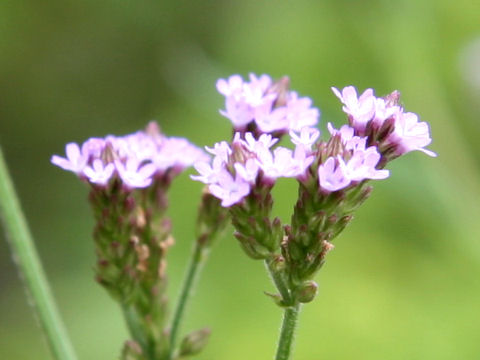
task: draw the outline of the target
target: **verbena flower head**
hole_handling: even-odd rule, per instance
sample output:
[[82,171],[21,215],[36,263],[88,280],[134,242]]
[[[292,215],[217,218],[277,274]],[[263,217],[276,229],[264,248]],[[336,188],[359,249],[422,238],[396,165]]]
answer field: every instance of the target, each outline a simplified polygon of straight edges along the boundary
[[249,81],[245,81],[238,75],[231,76],[227,79],[218,79],[217,84],[217,89],[225,98],[225,109],[219,112],[231,121],[235,130],[243,133],[249,131],[256,134],[269,133],[283,134],[291,130],[298,131],[305,127],[313,126],[317,124],[320,113],[318,109],[312,106],[312,100],[306,97],[300,97],[296,92],[288,90],[289,80],[285,77],[274,83],[268,74],[259,77],[250,73]]
[[[174,242],[171,232],[171,221],[166,217],[168,187],[173,177],[196,162],[209,159],[206,153],[183,138],[167,137],[161,133],[157,124],[151,121],[145,130],[122,136],[109,135],[102,138],[90,138],[82,144],[69,143],[66,147],[66,157],[52,156],[51,162],[65,170],[72,172],[91,185],[89,196],[89,201],[96,221],[93,233],[97,263],[95,267],[96,279],[119,302],[134,309],[142,323],[152,336],[161,337],[166,327],[166,252]],[[226,218],[218,209],[223,210],[212,195],[204,197],[203,206],[208,210],[200,218],[201,228],[199,232],[204,238],[221,230]],[[165,353],[167,342],[158,342],[157,353]],[[207,213],[209,209],[214,212]]]
[[172,177],[198,161],[208,159],[204,151],[193,145],[184,138],[169,138],[161,133],[156,123],[152,122],[147,126],[146,130],[123,136],[117,136],[109,135],[104,138],[90,138],[80,146],[74,142],[66,145],[66,159],[56,155],[51,157],[51,162],[67,171],[71,171],[95,186],[106,186],[114,179],[119,179],[125,188],[144,188],[150,186],[155,178],[167,175]]
[[378,151],[377,147],[373,146],[367,147],[368,137],[354,136],[354,129],[347,125],[343,125],[338,131],[329,123],[328,128],[331,135],[335,138],[339,139],[339,145],[337,154],[332,154],[318,167],[319,185],[324,191],[330,192],[339,190],[358,183],[367,179],[385,179],[389,174],[388,170],[377,169],[382,155]]
[[418,150],[423,152],[430,156],[435,157],[436,153],[424,148],[432,142],[427,122],[419,122],[417,114],[409,112],[404,112],[403,108],[399,105],[399,92],[395,91],[383,98],[375,97],[373,89],[367,89],[358,97],[356,89],[352,86],[347,86],[341,91],[333,87],[332,90],[344,105],[343,110],[348,116],[349,122],[356,135],[364,136],[368,136],[371,144],[377,145],[386,161],[393,159],[411,151]]
[[[256,140],[252,133],[245,133],[245,139],[242,139],[240,133],[236,133],[232,145],[222,142],[215,144],[213,149],[206,148],[214,156],[210,162],[200,161],[193,165],[200,175],[191,176],[191,178],[209,185],[211,193],[222,200],[222,206],[228,207],[242,201],[250,192],[254,186],[273,185],[277,178],[284,177],[302,177],[314,159],[311,152],[300,140],[295,150],[281,147],[271,150],[272,146],[278,141],[268,134],[263,134]],[[304,138],[309,136],[304,131]],[[309,137],[306,142],[312,142]]]

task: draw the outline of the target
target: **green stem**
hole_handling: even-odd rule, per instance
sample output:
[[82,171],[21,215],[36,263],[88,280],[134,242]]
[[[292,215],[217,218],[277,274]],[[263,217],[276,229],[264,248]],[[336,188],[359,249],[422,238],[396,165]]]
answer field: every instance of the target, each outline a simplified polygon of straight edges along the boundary
[[174,314],[171,327],[170,336],[169,356],[168,359],[172,360],[179,329],[184,313],[186,305],[192,291],[196,279],[200,270],[200,266],[205,258],[207,249],[198,242],[195,242],[194,250],[181,291]]
[[265,263],[272,279],[276,287],[280,294],[285,305],[291,305],[292,301],[291,297],[291,293],[286,283],[282,272],[278,271],[274,269],[273,260],[269,259],[265,259]]
[[149,343],[145,336],[144,330],[139,320],[138,315],[134,307],[130,305],[123,304],[122,308],[124,315],[125,320],[131,336],[138,344],[142,349],[146,358],[150,359],[155,360],[154,350]]
[[294,338],[294,334],[298,316],[300,309],[300,304],[297,303],[295,306],[285,308],[283,320],[280,337],[279,341],[276,355],[275,360],[289,360],[291,352]]
[[0,212],[3,222],[4,229],[7,235],[16,264],[26,287],[33,301],[34,307],[37,314],[51,350],[55,358],[59,360],[73,360],[77,358],[63,325],[33,243],[25,218],[23,214],[5,163],[1,149],[0,150]]

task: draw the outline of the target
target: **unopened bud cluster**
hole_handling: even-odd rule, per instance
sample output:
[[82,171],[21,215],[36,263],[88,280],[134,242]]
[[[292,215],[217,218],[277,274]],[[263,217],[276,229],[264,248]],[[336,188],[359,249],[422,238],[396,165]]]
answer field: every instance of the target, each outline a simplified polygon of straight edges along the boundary
[[[226,80],[222,79],[217,82],[217,88],[225,97],[225,110],[220,112],[231,120],[235,131],[232,143],[223,141],[206,150],[213,156],[210,161],[198,160],[194,165],[199,174],[191,177],[206,184],[210,193],[220,200],[222,206],[229,208],[236,236],[244,251],[252,258],[265,260],[279,291],[280,304],[287,306],[297,302],[310,302],[315,296],[318,287],[311,279],[323,264],[327,253],[333,248],[331,242],[353,218],[352,213],[370,195],[372,188],[367,185],[368,180],[388,178],[390,172],[383,167],[391,160],[412,150],[420,150],[431,156],[436,154],[424,148],[431,142],[427,123],[418,122],[418,115],[404,111],[399,104],[399,93],[395,92],[383,98],[375,97],[372,89],[368,89],[358,98],[355,88],[349,86],[341,91],[332,88],[344,105],[343,110],[347,115],[349,124],[337,129],[328,123],[329,138],[323,141],[316,126],[320,113],[308,98],[300,98],[297,93],[289,90],[287,77],[274,83],[268,75],[250,75],[250,81],[245,81],[236,74]],[[277,179],[282,177],[293,178],[298,182],[299,189],[290,224],[284,224],[277,218],[272,217],[273,201],[271,191]],[[279,138],[288,134],[292,147],[278,146]]]

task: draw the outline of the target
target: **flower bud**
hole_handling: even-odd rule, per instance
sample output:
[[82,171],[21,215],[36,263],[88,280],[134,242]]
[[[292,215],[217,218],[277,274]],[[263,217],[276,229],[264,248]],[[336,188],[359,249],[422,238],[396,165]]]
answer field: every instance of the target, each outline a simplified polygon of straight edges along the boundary
[[353,215],[346,215],[339,219],[339,220],[335,225],[333,228],[333,232],[331,237],[332,239],[336,237],[337,235],[341,233],[353,218]]
[[288,101],[288,94],[289,90],[290,80],[288,76],[283,76],[283,77],[271,85],[271,86],[267,91],[267,93],[276,93],[277,95],[277,99],[275,100],[274,107],[281,107],[286,105]]
[[209,328],[205,328],[200,330],[193,332],[189,334],[182,340],[179,353],[180,357],[191,356],[199,353],[206,346],[211,332]]
[[239,241],[242,248],[248,256],[254,259],[266,259],[270,253],[269,250],[264,247],[260,244],[251,236],[247,236],[237,231],[233,234]]
[[271,266],[272,270],[276,272],[280,272],[284,270],[285,268],[285,259],[284,257],[280,255],[276,255],[272,261],[271,262]]
[[302,303],[307,303],[312,301],[315,297],[317,293],[318,287],[318,285],[313,281],[305,281],[307,282],[303,283],[299,289],[297,289],[297,293],[296,296],[298,301]]
[[385,96],[384,98],[388,106],[394,106],[399,104],[400,100],[400,93],[398,90],[394,90],[393,92]]

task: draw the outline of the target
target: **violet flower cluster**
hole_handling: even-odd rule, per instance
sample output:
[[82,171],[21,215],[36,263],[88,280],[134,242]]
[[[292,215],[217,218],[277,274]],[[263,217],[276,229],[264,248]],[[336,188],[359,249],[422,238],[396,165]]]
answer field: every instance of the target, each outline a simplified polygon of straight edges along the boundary
[[348,116],[350,126],[354,128],[356,134],[360,136],[368,136],[371,143],[379,146],[380,150],[389,160],[402,155],[411,151],[418,150],[423,152],[430,156],[435,157],[435,153],[424,147],[432,143],[427,122],[419,122],[418,115],[410,112],[404,112],[403,108],[398,104],[400,94],[397,90],[384,98],[375,97],[373,89],[367,89],[358,97],[356,90],[353,86],[347,86],[341,91],[335,88],[331,89],[344,105],[343,110]]
[[277,82],[273,82],[270,76],[266,75],[257,76],[250,74],[249,81],[245,81],[238,75],[234,75],[226,79],[218,79],[217,84],[217,89],[225,98],[225,109],[219,112],[231,121],[235,130],[242,132],[249,130],[259,133],[284,133],[291,130],[298,131],[307,126],[313,126],[317,123],[320,114],[318,109],[313,107],[311,99],[299,96],[296,92],[288,90],[289,80],[286,76]]
[[[254,124],[262,133],[256,140],[254,132],[236,132],[232,144],[223,141],[206,150],[214,157],[209,161],[198,160],[194,165],[200,175],[191,177],[208,185],[211,193],[222,200],[222,205],[228,207],[242,201],[249,193],[259,178],[272,183],[279,177],[293,177],[306,183],[309,177],[308,170],[318,156],[318,143],[320,132],[314,127],[318,122],[319,110],[310,107],[313,102],[308,98],[299,98],[296,92],[287,91],[284,79],[274,85],[268,75],[257,77],[251,73],[249,82],[245,82],[236,74],[227,80],[221,79],[217,82],[217,90],[226,97],[226,111],[220,112],[230,119],[235,130],[248,128],[249,124]],[[389,171],[382,168],[387,161],[413,150],[419,150],[431,156],[436,156],[433,152],[424,148],[431,140],[427,123],[419,122],[416,114],[404,111],[398,103],[397,92],[386,98],[375,98],[372,89],[368,89],[359,98],[354,87],[348,86],[341,91],[331,88],[344,104],[343,110],[348,116],[350,125],[343,125],[338,131],[329,122],[328,127],[331,136],[338,138],[337,149],[319,164],[316,175],[320,192],[334,192],[368,179],[384,179],[389,176]],[[293,150],[280,146],[272,149],[279,139],[270,134],[278,131],[289,132],[290,140],[295,146]],[[272,126],[264,126],[267,121]]]
[[104,138],[90,138],[81,145],[70,143],[66,145],[66,159],[56,155],[52,156],[51,162],[65,170],[73,172],[83,179],[94,185],[104,187],[115,178],[120,179],[124,187],[129,189],[149,187],[154,179],[165,175],[174,176],[197,161],[206,160],[206,153],[183,138],[173,137],[167,137],[161,133],[156,122],[151,122],[145,130],[124,136],[117,136],[109,135]]
[[[390,172],[384,168],[388,162],[410,151],[419,150],[431,156],[437,155],[424,147],[431,143],[428,125],[419,121],[416,114],[404,111],[399,102],[399,93],[396,91],[385,97],[376,97],[370,88],[358,97],[355,87],[349,86],[341,90],[331,88],[344,105],[342,110],[347,114],[349,124],[336,129],[328,123],[329,139],[322,141],[316,125],[320,114],[309,98],[299,96],[288,88],[289,82],[286,77],[274,83],[268,75],[258,77],[252,74],[247,82],[237,75],[218,80],[217,89],[225,98],[225,110],[220,112],[233,123],[234,135],[231,143],[223,141],[206,150],[212,155],[210,161],[200,160],[193,164],[198,173],[191,178],[205,183],[210,193],[221,201],[221,205],[229,209],[237,238],[245,252],[252,258],[265,260],[280,295],[272,295],[281,306],[291,306],[296,303],[312,301],[317,285],[310,280],[324,262],[325,255],[333,248],[331,240],[339,234],[351,220],[353,211],[370,195],[372,188],[367,185],[368,180],[386,179]],[[282,177],[295,178],[299,185],[299,193],[290,224],[282,224],[279,218],[271,219],[272,199],[271,190],[277,179]],[[279,139],[287,133],[292,147],[278,146]]]

